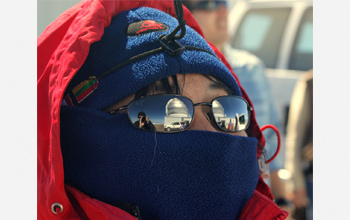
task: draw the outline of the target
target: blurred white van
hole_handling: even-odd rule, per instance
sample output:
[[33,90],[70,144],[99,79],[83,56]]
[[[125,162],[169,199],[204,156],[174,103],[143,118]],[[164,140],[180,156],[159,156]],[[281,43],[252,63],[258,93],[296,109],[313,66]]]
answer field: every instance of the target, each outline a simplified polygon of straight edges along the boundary
[[312,0],[237,0],[229,13],[229,22],[228,27],[231,38],[230,44],[235,48],[246,50],[254,54],[264,61],[267,68],[267,76],[272,87],[272,91],[278,110],[279,117],[282,123],[283,133],[285,132],[285,127],[287,120],[289,105],[291,97],[296,81],[305,71],[313,68],[313,4]]

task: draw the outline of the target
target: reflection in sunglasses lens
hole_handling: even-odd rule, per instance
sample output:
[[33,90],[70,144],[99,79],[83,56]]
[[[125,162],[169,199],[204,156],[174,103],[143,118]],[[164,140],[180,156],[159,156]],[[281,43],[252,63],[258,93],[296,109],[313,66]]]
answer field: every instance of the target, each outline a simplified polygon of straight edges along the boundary
[[186,100],[179,97],[175,97],[177,98],[171,98],[167,103],[165,108],[166,110],[166,115],[164,118],[164,130],[169,132],[172,131],[177,131],[184,130],[188,127],[191,122],[192,118],[192,115],[193,111],[190,115],[189,113],[189,109],[193,108],[192,103],[188,102],[187,101],[188,105],[185,104]]
[[[193,107],[192,102],[188,99],[184,97],[177,96],[171,95],[156,95],[143,98],[136,100],[129,105],[129,117],[132,122],[134,127],[143,130],[155,131],[160,132],[177,132],[186,129],[191,123],[193,115]],[[136,117],[141,112],[145,112],[145,119],[140,119]]]
[[[138,99],[130,103],[128,110],[130,120],[135,128],[142,130],[154,131],[166,133],[177,132],[188,129],[193,119],[194,109],[192,101],[185,97],[174,95],[155,95]],[[213,100],[211,109],[216,123],[222,130],[229,131],[241,131],[247,128],[249,121],[249,114],[247,102],[243,99],[233,96],[224,96]]]
[[228,96],[220,97],[214,100],[212,104],[212,111],[217,125],[222,129],[226,131],[241,131],[246,129],[248,125],[249,119],[249,114],[246,102],[242,99],[236,97]]

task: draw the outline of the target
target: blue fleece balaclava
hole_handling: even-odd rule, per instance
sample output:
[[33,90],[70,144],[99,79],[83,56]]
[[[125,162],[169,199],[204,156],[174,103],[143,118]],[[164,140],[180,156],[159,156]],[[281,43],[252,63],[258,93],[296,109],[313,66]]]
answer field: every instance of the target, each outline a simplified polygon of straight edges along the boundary
[[[256,155],[257,138],[243,137],[208,131],[187,131],[169,134],[146,132],[134,128],[125,113],[110,115],[102,110],[122,100],[147,85],[163,78],[180,73],[199,73],[213,76],[225,83],[235,94],[241,96],[240,89],[230,71],[214,54],[211,48],[199,34],[186,25],[186,35],[177,41],[187,47],[181,55],[173,56],[163,50],[130,62],[124,62],[140,54],[146,53],[160,47],[158,37],[164,34],[169,34],[178,24],[176,19],[161,11],[150,8],[136,8],[117,15],[106,29],[100,41],[92,44],[87,59],[66,90],[66,98],[61,109],[61,144],[64,166],[65,182],[75,187],[91,197],[116,206],[127,203],[139,206],[142,220],[189,219],[237,219],[241,210],[254,192],[259,176]],[[194,49],[199,47],[205,50]],[[110,70],[117,65],[118,68]]]
[[124,202],[138,206],[143,220],[190,219],[209,219],[226,220],[237,219],[241,210],[252,195],[258,181],[258,167],[256,157],[256,151],[257,139],[252,137],[244,137],[216,132],[190,130],[178,133],[168,134],[147,132],[135,129],[129,121],[127,114],[117,114],[113,115],[94,109],[78,107],[62,106],[61,119],[62,148],[64,163],[65,181],[93,198],[114,205]]

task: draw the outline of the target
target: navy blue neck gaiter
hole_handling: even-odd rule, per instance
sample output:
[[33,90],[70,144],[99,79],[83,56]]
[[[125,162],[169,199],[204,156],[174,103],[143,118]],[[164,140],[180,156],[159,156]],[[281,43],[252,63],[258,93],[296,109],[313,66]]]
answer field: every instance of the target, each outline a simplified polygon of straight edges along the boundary
[[237,219],[241,210],[252,195],[258,181],[258,168],[256,156],[257,139],[205,131],[188,131],[170,134],[165,134],[140,131],[131,126],[126,113],[112,115],[96,110],[78,107],[62,106],[61,115],[61,143],[64,165],[65,181],[91,197],[110,204],[115,204],[119,202],[127,202],[138,206],[143,220],[190,219]]

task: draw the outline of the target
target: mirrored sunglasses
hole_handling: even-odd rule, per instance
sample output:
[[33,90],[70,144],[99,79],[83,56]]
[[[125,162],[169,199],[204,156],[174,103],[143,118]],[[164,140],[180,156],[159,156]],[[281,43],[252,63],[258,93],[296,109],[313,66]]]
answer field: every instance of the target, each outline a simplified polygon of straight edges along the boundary
[[195,106],[209,106],[215,123],[220,130],[234,132],[242,131],[248,128],[249,124],[251,107],[249,105],[246,100],[238,96],[223,96],[215,98],[209,103],[203,102],[194,104],[190,99],[179,95],[169,94],[162,94],[143,97],[132,101],[128,105],[120,107],[109,112],[111,115],[123,111],[127,111],[128,116],[131,123],[136,129],[147,131],[154,131],[164,133],[180,132],[189,128],[194,118]]
[[227,7],[227,1],[225,0],[213,0],[209,1],[207,0],[205,1],[200,1],[190,6],[190,10],[198,9],[203,10],[214,10],[218,9],[222,4],[226,9]]

